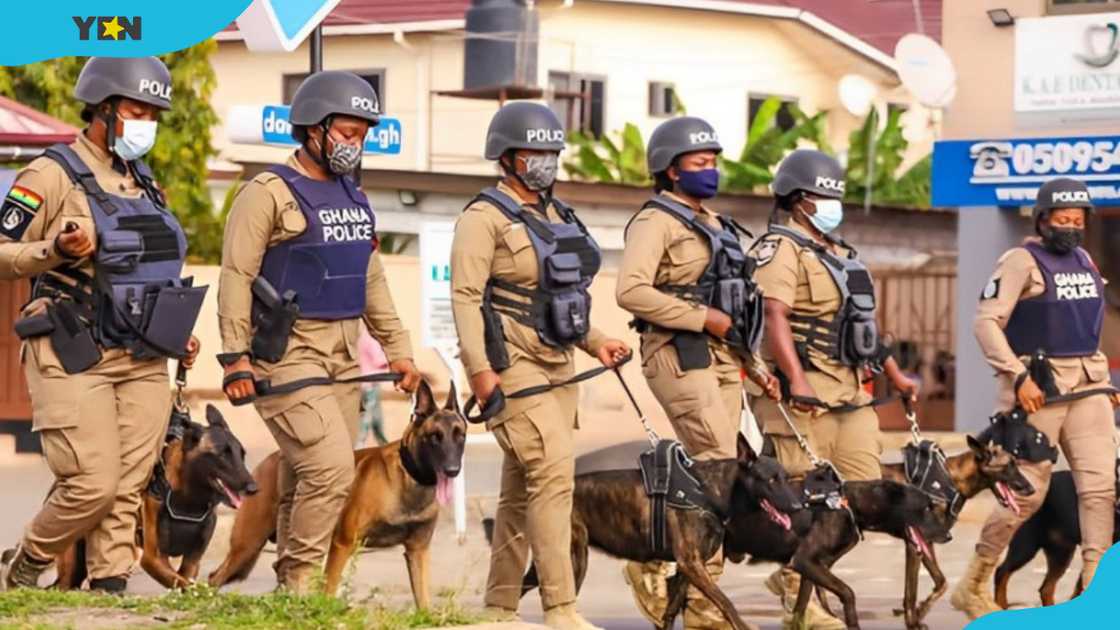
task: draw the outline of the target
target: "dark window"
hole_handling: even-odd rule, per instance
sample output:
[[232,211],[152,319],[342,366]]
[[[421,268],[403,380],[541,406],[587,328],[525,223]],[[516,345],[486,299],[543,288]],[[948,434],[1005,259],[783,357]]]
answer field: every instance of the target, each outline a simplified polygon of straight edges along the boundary
[[605,78],[554,71],[549,73],[550,106],[557,114],[568,130],[578,130],[597,138],[603,136],[605,119]]
[[665,82],[649,82],[649,115],[655,117],[666,117],[674,115],[677,111],[677,99],[673,84]]
[[[380,111],[384,113],[386,100],[383,89],[385,73],[384,68],[374,70],[350,70],[367,81],[373,88],[378,97]],[[306,72],[296,74],[283,74],[282,79],[282,97],[284,105],[290,105],[292,98],[299,86],[308,75]]]
[[[784,131],[791,129],[796,125],[796,121],[790,109],[790,105],[796,105],[796,99],[788,98],[781,98],[781,105],[775,118],[775,124]],[[765,101],[772,97],[769,95],[757,95],[748,97],[748,116],[747,127],[748,131],[752,127],[759,110]]]

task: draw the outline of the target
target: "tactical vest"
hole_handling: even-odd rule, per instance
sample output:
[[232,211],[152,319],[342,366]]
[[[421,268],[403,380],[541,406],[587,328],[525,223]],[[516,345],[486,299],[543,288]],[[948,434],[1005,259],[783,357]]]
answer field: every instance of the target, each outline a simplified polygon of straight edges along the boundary
[[[107,348],[124,347],[136,358],[174,357],[183,354],[198,316],[207,287],[191,287],[192,279],[180,277],[187,249],[185,234],[155,184],[150,169],[139,159],[127,165],[145,195],[140,198],[129,198],[110,194],[102,188],[89,168],[68,145],[54,145],[43,154],[59,164],[71,180],[85,192],[95,228],[98,247],[93,259],[95,274],[93,278],[68,267],[59,267],[56,274],[43,274],[35,279],[33,295],[57,297],[61,294],[71,299],[81,317],[91,324],[93,337],[100,346]],[[59,276],[69,277],[74,283],[63,282]]]
[[1030,242],[1023,246],[1034,258],[1045,282],[1045,292],[1038,296],[1019,301],[1012,312],[1004,331],[1011,348],[1020,356],[1031,355],[1040,348],[1047,356],[1058,357],[1091,356],[1099,350],[1105,304],[1103,297],[1104,286],[1100,274],[1083,249],[1079,248],[1065,255],[1052,253],[1039,243]]
[[[758,350],[763,332],[764,318],[762,296],[753,279],[755,264],[753,259],[746,256],[739,240],[740,233],[751,237],[750,233],[730,219],[722,216],[718,217],[720,228],[716,228],[699,218],[691,208],[663,195],[658,195],[646,202],[642,209],[652,208],[665,212],[707,241],[711,253],[708,265],[694,284],[682,285],[661,284],[654,287],[660,291],[717,309],[727,314],[733,322],[726,342],[741,354],[748,356]],[[650,324],[636,319],[633,325],[640,331],[647,329]]]
[[482,199],[495,206],[512,222],[525,224],[537,259],[538,271],[538,288],[531,289],[495,278],[489,278],[482,307],[508,316],[522,324],[535,329],[541,342],[552,347],[567,347],[584,338],[590,330],[591,298],[589,288],[601,265],[602,258],[600,248],[571,208],[556,199],[551,199],[563,222],[553,223],[524,210],[514,199],[496,188],[484,189],[468,206]]
[[367,269],[372,252],[375,232],[375,217],[366,197],[347,176],[323,181],[310,178],[285,165],[275,165],[267,169],[285,181],[298,203],[308,225],[302,234],[268,248],[263,259],[260,274],[281,294],[294,290],[301,318],[328,320],[350,319],[361,316],[365,312]]
[[876,302],[872,277],[864,264],[858,260],[856,251],[852,249],[846,257],[837,257],[824,246],[805,235],[782,225],[771,225],[768,234],[775,234],[791,239],[801,247],[811,249],[828,271],[841,295],[841,306],[831,319],[794,314],[790,315],[794,342],[803,366],[810,369],[809,348],[814,348],[829,358],[850,367],[879,367],[883,353],[875,316]]

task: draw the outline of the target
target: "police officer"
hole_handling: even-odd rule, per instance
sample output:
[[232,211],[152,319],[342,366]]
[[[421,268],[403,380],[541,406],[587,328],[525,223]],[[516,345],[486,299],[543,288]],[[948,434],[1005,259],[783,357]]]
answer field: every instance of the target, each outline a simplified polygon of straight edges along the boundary
[[[761,298],[751,292],[750,271],[739,238],[743,229],[703,205],[717,193],[719,178],[716,159],[722,149],[714,129],[703,119],[681,116],[662,123],[651,135],[647,151],[648,168],[655,178],[655,194],[628,224],[616,293],[618,305],[635,316],[635,326],[641,333],[642,372],[690,457],[699,460],[736,458],[737,435],[742,409],[742,369],[747,366],[750,377],[776,397],[779,383],[763,369],[754,354],[761,335]],[[664,580],[669,569],[664,563],[628,563],[624,572],[642,613],[659,625],[666,604]],[[686,629],[731,627],[712,603],[690,586],[684,620]],[[723,572],[722,554],[718,554],[708,562],[708,570],[716,579]]]
[[[818,456],[832,462],[844,480],[871,480],[880,478],[879,420],[863,387],[868,369],[883,370],[896,389],[913,398],[918,386],[901,372],[893,358],[888,357],[876,331],[874,284],[865,266],[857,259],[855,250],[832,234],[843,220],[844,170],[834,158],[817,150],[795,150],[778,166],[772,186],[776,207],[768,232],[751,250],[759,265],[754,276],[765,297],[767,339],[765,356],[783,382],[784,396],[791,401],[790,419]],[[779,461],[796,478],[812,468],[776,402],[759,398],[753,408],[775,448]],[[767,587],[782,598],[789,624],[799,586],[798,574],[786,567],[768,578]],[[844,624],[812,602],[805,618],[811,628],[844,628]],[[775,220],[781,211],[790,215],[783,224]]]
[[[559,154],[564,147],[565,131],[554,113],[544,105],[515,101],[499,109],[487,130],[485,158],[497,161],[503,175],[497,187],[486,189],[467,207],[457,222],[451,254],[452,306],[463,362],[479,406],[497,408],[496,397],[536,386],[558,385],[574,375],[574,346],[612,367],[630,353],[625,343],[609,338],[590,325],[590,296],[587,290],[601,263],[600,249],[571,208],[552,196]],[[594,629],[576,610],[573,568],[570,560],[571,517],[574,470],[573,446],[579,388],[567,384],[537,395],[509,400],[487,423],[505,454],[485,603],[493,619],[515,619],[529,548],[538,573],[545,625],[560,629]]]
[[[1113,413],[1106,395],[1094,395],[1067,402],[1048,403],[1047,398],[1109,387],[1109,366],[1099,347],[1104,311],[1104,281],[1087,252],[1080,247],[1093,206],[1087,186],[1073,179],[1059,178],[1049,181],[1039,189],[1033,215],[1037,236],[1004,254],[982,293],[973,331],[999,382],[999,409],[1006,410],[1018,405],[1030,415],[1027,421],[1063,450],[1073,472],[1079,503],[1083,563],[1081,582],[1086,588],[1092,580],[1100,558],[1113,541],[1116,448]],[[968,571],[951,596],[951,604],[972,618],[1000,609],[991,598],[991,576],[998,560],[1017,528],[1039,508],[1047,493],[1052,464],[1049,459],[1038,462],[1020,460],[1019,468],[1038,491],[1028,497],[1016,497],[1020,512],[997,506],[985,523]],[[1033,380],[1026,364],[1041,349],[1053,376],[1052,391],[1045,392],[1046,383]],[[1120,398],[1112,394],[1112,405],[1120,404]]]
[[160,114],[171,106],[171,75],[158,58],[90,58],[78,77],[74,97],[86,104],[81,116],[88,124],[71,145],[56,145],[21,170],[0,209],[0,279],[32,278],[32,300],[22,309],[15,331],[24,341],[21,357],[32,401],[33,429],[40,433],[44,455],[56,481],[42,508],[27,527],[19,547],[5,551],[0,569],[0,588],[35,587],[42,572],[77,539],[85,537],[90,588],[112,592],[123,592],[134,561],[136,523],[141,491],[153,467],[170,412],[167,359],[172,356],[191,366],[199,347],[191,334],[206,287],[193,288],[180,274],[186,254],[186,236],[141,158],[154,144]]
[[[363,324],[383,347],[391,370],[405,375],[397,387],[414,392],[420,377],[411,358],[411,341],[396,312],[376,245],[373,210],[350,174],[360,167],[364,141],[370,127],[379,123],[378,97],[368,83],[350,72],[324,71],[307,77],[294,95],[290,116],[294,138],[302,144],[284,165],[274,165],[252,179],[236,196],[225,229],[218,305],[226,392],[233,401],[254,397],[254,379],[269,379],[274,387],[308,378],[348,379],[360,375],[357,345]],[[256,407],[282,451],[276,571],[280,585],[298,594],[307,591],[309,575],[320,566],[355,472],[352,450],[358,427],[360,391],[357,383],[311,386],[256,400]]]

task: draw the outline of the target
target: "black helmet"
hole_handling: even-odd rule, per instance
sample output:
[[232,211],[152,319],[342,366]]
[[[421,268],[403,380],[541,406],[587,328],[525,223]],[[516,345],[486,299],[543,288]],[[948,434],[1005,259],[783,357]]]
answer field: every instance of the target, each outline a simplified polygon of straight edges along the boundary
[[845,171],[836,159],[818,150],[798,149],[786,156],[778,167],[770,188],[776,196],[785,197],[797,191],[805,191],[828,198],[841,199],[845,192]]
[[96,105],[112,97],[123,97],[149,104],[164,110],[171,109],[172,78],[169,70],[159,58],[149,56],[124,58],[102,57],[90,57],[81,71],[74,89],[74,96],[79,100],[90,105]]
[[369,83],[354,73],[343,71],[323,71],[311,75],[302,82],[293,96],[289,119],[293,127],[292,135],[298,141],[303,142],[306,138],[306,127],[318,125],[331,115],[345,115],[365,120],[375,127],[380,121],[380,106],[377,94]]
[[722,149],[717,134],[711,125],[704,120],[696,117],[682,116],[665,121],[656,128],[650,138],[647,148],[647,162],[649,173],[655,175],[668,169],[677,157],[686,153],[709,150],[721,153]]
[[1033,211],[1033,217],[1036,229],[1040,220],[1045,217],[1049,216],[1050,211],[1059,208],[1083,208],[1088,213],[1095,209],[1088,189],[1084,183],[1071,178],[1057,178],[1044,183],[1039,189]]
[[497,160],[509,150],[522,149],[562,152],[565,145],[565,130],[559,119],[549,107],[538,103],[520,101],[506,104],[497,111],[490,122],[486,135],[485,158],[491,160]]

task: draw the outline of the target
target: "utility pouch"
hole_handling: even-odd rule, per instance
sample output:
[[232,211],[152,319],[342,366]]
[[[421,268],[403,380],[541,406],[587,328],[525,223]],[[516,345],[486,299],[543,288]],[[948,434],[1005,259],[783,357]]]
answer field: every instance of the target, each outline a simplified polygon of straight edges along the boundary
[[48,334],[54,331],[55,327],[53,322],[48,313],[44,312],[42,314],[26,317],[16,322],[14,326],[14,331],[18,338],[22,340],[38,337]]
[[[151,357],[166,356],[181,358],[185,356],[186,348],[200,312],[208,287],[169,286],[160,288],[149,293],[148,297],[141,341],[149,347],[148,353]],[[136,358],[146,358],[139,354],[134,352]]]
[[51,346],[64,370],[69,374],[78,374],[94,366],[101,360],[102,354],[94,338],[90,327],[80,320],[73,308],[63,303],[48,306],[47,314],[54,328],[50,335]]
[[701,332],[679,331],[674,333],[671,342],[678,355],[680,368],[685,371],[708,368],[711,364],[711,358],[706,334]]
[[300,312],[295,291],[288,291],[282,296],[278,295],[270,283],[263,277],[257,277],[252,284],[252,291],[254,299],[252,320],[255,331],[251,343],[251,353],[256,358],[270,363],[278,362],[286,353],[291,332]]
[[490,302],[491,287],[487,287],[481,310],[484,323],[484,341],[487,358],[493,370],[499,373],[510,366],[510,360],[505,343],[504,327],[499,313],[492,308],[487,306]]

